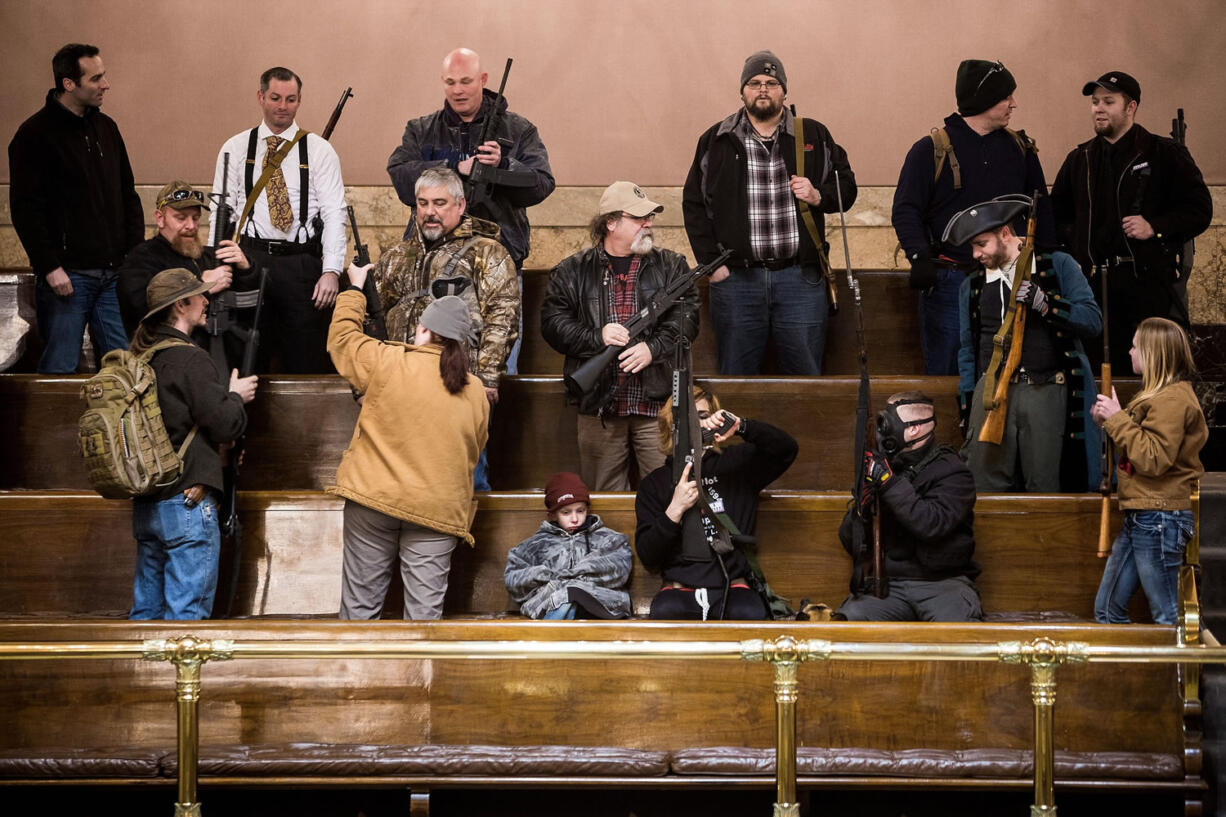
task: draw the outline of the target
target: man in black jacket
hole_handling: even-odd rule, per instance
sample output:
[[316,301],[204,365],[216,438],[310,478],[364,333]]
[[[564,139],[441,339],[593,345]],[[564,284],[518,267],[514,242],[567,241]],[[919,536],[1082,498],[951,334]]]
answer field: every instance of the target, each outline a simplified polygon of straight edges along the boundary
[[565,258],[551,273],[541,313],[541,333],[550,346],[565,355],[564,372],[568,375],[607,346],[626,346],[590,393],[569,395],[579,408],[578,429],[581,477],[595,491],[629,491],[629,452],[633,449],[641,476],[662,465],[655,419],[671,389],[671,363],[680,336],[693,340],[698,331],[697,293],[692,289],[658,318],[651,330],[632,345],[624,325],[660,290],[690,273],[684,257],[674,252],[653,248],[652,220],[664,207],[652,201],[633,182],[619,181],[605,189],[590,230],[594,246]]
[[199,236],[199,224],[203,210],[209,209],[205,194],[184,181],[174,180],[164,186],[158,194],[154,216],[158,232],[151,238],[134,247],[126,256],[118,272],[118,296],[125,329],[130,338],[147,309],[146,288],[155,275],[167,269],[186,268],[203,281],[212,284],[207,294],[216,295],[230,288],[237,282],[240,290],[248,287],[251,278],[240,274],[251,272],[251,265],[240,247],[230,239],[222,240],[216,251],[204,245]]
[[[683,208],[686,231],[696,259],[701,265],[716,259],[724,247],[735,252],[731,262],[712,273],[709,290],[711,314],[717,339],[720,370],[725,375],[759,375],[768,341],[773,338],[781,374],[820,375],[829,303],[825,275],[829,271],[823,214],[839,211],[836,171],[844,208],[851,208],[858,193],[845,151],[835,143],[827,128],[816,120],[800,119],[801,151],[797,151],[797,119],[785,105],[788,77],[775,54],[761,50],[746,60],[739,87],[744,107],[711,127],[700,138],[684,189]],[[804,165],[798,168],[797,152]]]
[[[687,464],[679,480],[674,483],[671,460],[648,475],[640,486],[635,500],[636,521],[635,548],[644,566],[660,573],[664,586],[651,602],[651,619],[730,619],[757,620],[771,618],[769,593],[750,542],[755,535],[759,493],[788,469],[798,454],[797,442],[787,433],[761,420],[743,418],[721,409],[717,396],[696,385],[693,398],[702,429],[701,480],[710,511],[729,520],[741,536],[728,553],[718,553],[715,548],[719,538],[714,521],[705,508],[695,508],[699,500],[698,482],[690,478],[691,466]],[[669,405],[660,419],[660,449],[673,450],[671,409]],[[699,513],[701,525],[685,526],[686,513]],[[735,435],[742,437],[742,444],[720,447]]]
[[179,479],[152,496],[139,498],[133,502],[133,533],[138,546],[133,605],[129,618],[182,620],[206,618],[210,615],[217,583],[220,549],[219,496],[223,486],[222,463],[217,446],[231,443],[244,432],[246,421],[244,405],[255,397],[257,376],[242,378],[232,369],[228,380],[204,351],[190,342],[190,334],[206,321],[208,303],[204,294],[211,286],[186,269],[170,269],[157,274],[147,287],[148,314],[144,316],[132,341],[132,352],[140,354],[168,340],[174,344],[155,353],[150,361],[157,378],[159,405],[169,438],[177,450],[191,434]]
[[[983,619],[980,598],[973,581],[981,571],[974,561],[973,510],[976,498],[973,475],[953,449],[935,443],[935,412],[932,399],[920,392],[905,392],[892,395],[877,420],[878,446],[885,453],[865,452],[865,483],[861,499],[862,513],[853,508],[846,513],[839,530],[840,540],[858,566],[871,562],[873,512],[880,514],[880,535],[888,593],[883,599],[857,588],[843,603],[835,615],[850,620],[939,621],[975,621]],[[853,529],[861,525],[862,553],[853,553]]]
[[97,47],[74,43],[62,47],[52,59],[55,87],[47,93],[44,108],[23,123],[9,144],[10,198],[13,223],[34,271],[39,332],[46,346],[37,368],[41,373],[72,373],[77,369],[85,327],[88,322],[99,359],[108,351],[128,346],[116,295],[116,270],[127,252],[144,238],[143,216],[124,142],[114,121],[99,111],[109,84]]
[[[1134,121],[1141,93],[1137,80],[1117,70],[1085,84],[1081,92],[1090,99],[1096,137],[1071,150],[1057,175],[1051,194],[1060,241],[1090,278],[1100,305],[1102,301],[1102,277],[1094,272],[1106,269],[1108,286],[1107,315],[1112,364],[1117,374],[1133,374],[1128,349],[1137,323],[1150,316],[1167,317],[1190,329],[1182,269],[1183,244],[1206,230],[1212,216],[1212,201],[1206,183],[1187,149],[1170,139],[1152,134]],[[1102,357],[1100,349],[1092,346],[1091,357],[1095,362]]]

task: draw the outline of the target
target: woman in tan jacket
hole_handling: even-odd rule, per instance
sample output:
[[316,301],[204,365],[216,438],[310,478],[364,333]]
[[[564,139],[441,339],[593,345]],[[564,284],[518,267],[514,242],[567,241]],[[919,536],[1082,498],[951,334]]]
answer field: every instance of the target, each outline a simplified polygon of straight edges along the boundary
[[381,342],[362,333],[366,301],[361,289],[370,266],[350,266],[350,288],[338,296],[328,339],[328,350],[339,373],[365,397],[355,430],[328,493],[345,497],[341,619],[378,619],[398,556],[404,587],[404,618],[434,620],[441,616],[452,554],[459,537],[472,544],[469,528],[474,510],[473,469],[488,437],[489,404],[480,380],[468,373],[468,348],[473,335],[468,309],[461,299],[451,295],[432,302],[423,312],[412,344]]
[[1142,374],[1142,389],[1122,410],[1115,393],[1099,396],[1091,414],[1113,441],[1120,456],[1118,468],[1118,495],[1125,522],[1109,557],[1095,602],[1095,618],[1101,623],[1129,623],[1128,604],[1139,583],[1146,595],[1155,624],[1175,624],[1177,616],[1178,578],[1186,544],[1194,531],[1190,492],[1204,471],[1198,455],[1208,438],[1207,424],[1189,380],[1195,371],[1187,336],[1178,324],[1163,318],[1147,318],[1138,325],[1130,353],[1133,369]]

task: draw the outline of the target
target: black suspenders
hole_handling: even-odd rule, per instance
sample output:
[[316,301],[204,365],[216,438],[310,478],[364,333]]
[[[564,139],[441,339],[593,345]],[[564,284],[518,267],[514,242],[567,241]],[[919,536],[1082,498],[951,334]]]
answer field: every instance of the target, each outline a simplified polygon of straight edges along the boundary
[[[307,142],[308,138],[304,137],[298,141],[299,152],[300,186],[299,218],[300,230],[306,231],[309,194],[309,166]],[[258,143],[258,126],[251,130],[249,136],[247,157],[244,176],[245,196],[249,197],[254,184],[255,156]]]

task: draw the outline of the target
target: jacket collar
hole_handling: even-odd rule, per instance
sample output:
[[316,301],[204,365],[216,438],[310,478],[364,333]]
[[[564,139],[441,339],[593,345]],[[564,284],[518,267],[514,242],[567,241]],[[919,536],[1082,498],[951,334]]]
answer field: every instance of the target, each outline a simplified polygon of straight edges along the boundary
[[[485,118],[493,108],[497,104],[499,113],[505,114],[508,108],[508,104],[505,95],[500,103],[496,102],[497,94],[486,87],[482,92],[482,104],[473,121],[467,124],[471,127],[483,122]],[[444,120],[447,125],[457,128],[464,122],[445,99],[442,111]]]
[[79,116],[62,104],[59,98],[59,93],[53,88],[47,92],[45,100],[45,107],[62,120],[78,123],[88,122],[99,113],[99,108],[91,106],[86,107],[83,115]]
[[[719,123],[716,133],[717,137],[732,133],[740,133],[743,129],[752,127],[748,120],[748,112],[742,107]],[[783,116],[781,122],[783,134],[795,135],[794,118],[789,107],[785,106],[783,110]],[[747,135],[749,131],[743,131]]]
[[[1156,137],[1139,124],[1135,122],[1129,132],[1134,134],[1135,146],[1137,152],[1143,154],[1147,153]],[[1079,150],[1087,151],[1100,139],[1097,134],[1093,137],[1077,146]]]

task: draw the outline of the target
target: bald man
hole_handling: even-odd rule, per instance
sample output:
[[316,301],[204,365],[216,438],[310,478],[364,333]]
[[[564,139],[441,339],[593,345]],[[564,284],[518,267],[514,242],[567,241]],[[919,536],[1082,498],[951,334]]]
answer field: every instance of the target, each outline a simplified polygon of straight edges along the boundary
[[[546,151],[535,126],[523,117],[508,111],[505,97],[500,103],[495,92],[486,88],[489,77],[476,52],[460,47],[444,57],[441,76],[445,100],[442,110],[408,121],[401,144],[389,157],[388,172],[401,201],[413,208],[416,202],[414,187],[420,174],[429,167],[448,167],[464,180],[470,215],[497,223],[501,229],[500,239],[519,270],[529,252],[529,223],[524,209],[545,200],[556,187]],[[491,175],[486,195],[473,195],[471,180],[476,163],[504,172]],[[492,137],[480,143],[487,119],[494,112],[500,119]],[[405,238],[412,230],[412,218]]]

